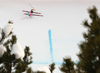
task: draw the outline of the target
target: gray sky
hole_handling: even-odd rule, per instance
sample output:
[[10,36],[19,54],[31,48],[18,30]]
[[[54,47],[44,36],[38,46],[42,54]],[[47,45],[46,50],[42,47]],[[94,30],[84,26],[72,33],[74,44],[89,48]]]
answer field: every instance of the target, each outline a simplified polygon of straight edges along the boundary
[[[85,19],[89,19],[89,23],[90,21],[87,11],[87,8],[91,7],[94,5],[96,6],[100,14],[100,1],[89,0],[82,1],[84,0],[78,1],[80,0],[73,0],[69,1],[65,0],[54,0],[47,0],[42,1],[36,0],[4,0],[2,1],[0,0],[0,27],[2,28],[6,25],[9,20],[12,20],[14,23],[14,25],[13,30],[15,35],[16,33],[18,40],[18,41],[22,46],[23,49],[26,45],[31,47],[30,48],[30,49],[33,55],[33,61],[34,61],[32,65],[34,65],[34,67],[33,68],[45,65],[44,63],[51,63],[49,39],[48,31],[50,28],[51,32],[53,52],[54,62],[56,63],[60,62],[61,63],[63,59],[63,57],[70,55],[72,59],[72,60],[76,61],[78,59],[76,55],[79,51],[78,44],[83,40],[82,33],[87,30],[81,25],[82,23]],[[30,10],[31,8],[31,6],[29,4],[30,2],[33,7],[34,7],[36,11],[40,12],[45,16],[43,17],[33,17],[32,19],[29,17],[24,15],[22,11],[23,10]],[[58,69],[55,69],[56,73],[60,73]],[[21,19],[25,17],[27,18],[22,20]],[[39,64],[42,63],[44,64]]]

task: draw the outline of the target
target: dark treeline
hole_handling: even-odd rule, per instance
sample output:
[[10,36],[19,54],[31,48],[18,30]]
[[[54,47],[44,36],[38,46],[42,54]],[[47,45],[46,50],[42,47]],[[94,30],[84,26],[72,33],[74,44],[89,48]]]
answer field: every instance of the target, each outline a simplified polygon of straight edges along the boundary
[[[84,41],[81,41],[80,45],[79,43],[79,48],[80,50],[78,55],[77,53],[77,55],[79,59],[78,65],[77,63],[76,66],[72,60],[71,62],[71,58],[64,58],[63,61],[62,66],[60,68],[61,72],[66,73],[100,73],[100,17],[97,11],[97,9],[94,5],[92,8],[88,8],[89,18],[90,16],[91,21],[89,24],[88,20],[84,20],[82,24],[87,30],[88,31],[83,33]],[[73,67],[77,66],[76,67],[76,68]]]

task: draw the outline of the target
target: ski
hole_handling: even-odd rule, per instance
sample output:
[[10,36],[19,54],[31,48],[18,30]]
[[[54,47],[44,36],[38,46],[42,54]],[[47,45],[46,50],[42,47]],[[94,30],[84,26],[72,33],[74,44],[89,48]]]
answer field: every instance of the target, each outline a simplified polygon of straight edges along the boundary
[[[33,13],[40,14],[42,13],[37,12],[33,12]],[[23,12],[29,12],[31,11],[27,11],[23,10]]]
[[30,11],[23,10],[23,12],[28,12]]
[[40,14],[42,13],[37,12],[33,12],[33,13]]
[[37,15],[33,14],[30,16],[39,16],[43,17],[43,15]]
[[[31,16],[39,16],[43,17],[43,15],[41,15],[31,14]],[[29,14],[25,13],[23,14],[27,15]]]

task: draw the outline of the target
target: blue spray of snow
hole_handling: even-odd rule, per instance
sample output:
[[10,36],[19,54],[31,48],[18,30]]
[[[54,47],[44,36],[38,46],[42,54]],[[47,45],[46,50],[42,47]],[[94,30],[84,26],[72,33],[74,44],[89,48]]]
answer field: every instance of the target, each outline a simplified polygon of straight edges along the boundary
[[49,35],[49,39],[50,49],[51,58],[51,62],[53,62],[53,54],[52,43],[51,32],[51,30],[48,31]]

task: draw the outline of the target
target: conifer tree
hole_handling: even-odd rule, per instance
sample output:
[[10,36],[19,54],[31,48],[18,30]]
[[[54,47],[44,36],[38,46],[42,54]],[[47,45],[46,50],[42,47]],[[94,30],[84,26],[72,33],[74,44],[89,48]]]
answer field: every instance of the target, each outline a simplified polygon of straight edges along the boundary
[[[7,36],[4,35],[6,35],[3,29],[2,29],[1,33],[0,36],[1,34],[0,39],[0,45],[2,45],[5,49],[4,53],[2,53],[2,56],[0,58],[0,73],[17,73],[28,72],[29,71],[28,66],[28,65],[32,63],[32,59],[31,54],[33,53],[31,53],[29,48],[27,45],[24,50],[25,55],[22,59],[20,58],[16,58],[15,54],[11,54],[12,49],[13,45],[17,43],[17,39],[16,34],[15,36],[11,30]],[[11,21],[9,21],[8,24],[12,24],[13,26],[13,22]],[[2,48],[3,47],[0,47],[0,51]],[[0,53],[1,55],[1,51]]]
[[26,72],[27,73],[33,73],[31,68],[28,68]]
[[88,22],[88,20],[85,20],[83,23],[83,25],[87,28],[87,32],[83,33],[83,36],[85,40],[80,43],[79,45],[80,49],[80,53],[78,54],[79,60],[79,62],[78,67],[87,73],[96,73],[100,72],[100,17],[97,12],[97,9],[94,5],[93,8],[89,8],[88,10],[89,16],[91,20],[91,22]]
[[74,62],[70,59],[72,58],[69,58],[65,57],[64,59],[63,57],[63,62],[60,68],[60,70],[64,73],[75,73],[74,68]]
[[47,73],[43,71],[42,71],[38,71],[35,73]]
[[49,65],[49,69],[51,73],[53,73],[53,72],[55,68],[55,63],[53,63]]

